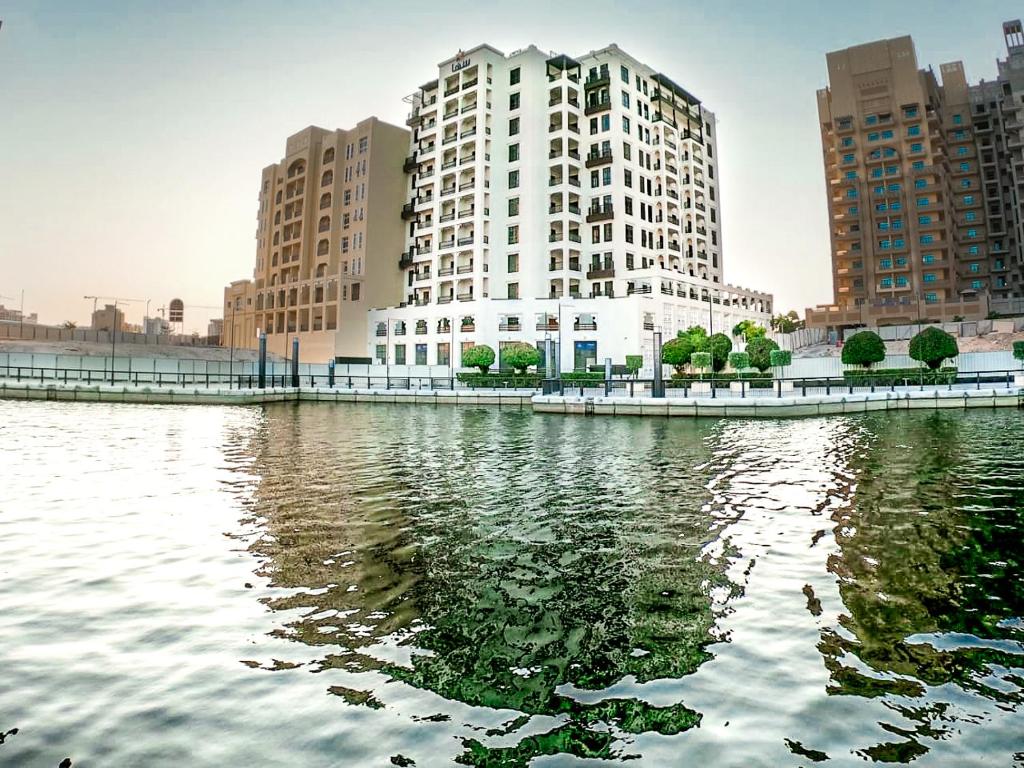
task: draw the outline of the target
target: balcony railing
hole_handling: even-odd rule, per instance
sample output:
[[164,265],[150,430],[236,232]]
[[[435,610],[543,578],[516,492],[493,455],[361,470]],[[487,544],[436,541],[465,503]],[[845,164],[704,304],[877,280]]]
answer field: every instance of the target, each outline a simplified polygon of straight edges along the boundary
[[591,206],[588,210],[586,220],[588,223],[611,219],[613,218],[614,213],[613,206],[609,204],[610,205],[598,206]]
[[576,321],[573,326],[574,330],[579,331],[597,331],[597,325],[596,321],[584,322]]
[[614,268],[608,265],[592,267],[586,274],[587,279],[595,280],[596,279],[610,279],[615,277],[615,272]]
[[499,323],[499,331],[521,331],[523,326],[517,321],[515,322],[503,322]]
[[611,99],[603,99],[603,100],[591,102],[585,107],[584,112],[587,116],[609,110],[611,109]]
[[607,72],[599,72],[598,74],[587,77],[584,84],[584,88],[587,90],[600,87],[605,86],[610,84],[610,74]]
[[612,150],[610,148],[599,152],[592,152],[588,153],[585,165],[588,168],[598,167],[612,162],[613,156]]

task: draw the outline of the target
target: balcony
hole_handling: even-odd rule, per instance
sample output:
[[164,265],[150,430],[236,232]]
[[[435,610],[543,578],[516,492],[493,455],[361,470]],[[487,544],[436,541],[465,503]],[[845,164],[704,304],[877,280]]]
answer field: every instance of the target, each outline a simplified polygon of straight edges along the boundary
[[457,242],[459,246],[463,246],[472,245],[474,242],[474,238],[473,234],[468,236],[459,238]]
[[451,303],[453,299],[453,295],[449,294],[447,295],[442,295],[437,298],[437,304],[444,304]]
[[584,114],[587,116],[610,110],[611,108],[611,99],[605,99],[588,103],[584,110]]
[[627,288],[627,295],[640,294],[648,294],[652,293],[652,287],[649,285],[644,285],[643,284],[639,285],[631,286]]
[[596,321],[583,322],[576,320],[573,327],[575,331],[597,331],[597,325]]
[[515,331],[517,332],[522,330],[522,327],[518,320],[515,321],[509,320],[510,321],[500,322],[498,327],[499,331]]
[[610,148],[599,152],[593,152],[588,153],[585,163],[587,169],[600,166],[611,163],[613,158],[613,154]]
[[585,80],[584,86],[585,90],[610,85],[610,74],[606,71],[602,71],[597,74],[590,76]]
[[473,263],[471,261],[469,264],[459,265],[457,268],[457,274],[468,274],[472,272],[474,267]]
[[450,276],[454,274],[454,267],[445,267],[439,269],[437,273],[439,277],[445,277]]
[[413,255],[412,251],[408,251],[402,253],[400,257],[398,265],[400,269],[406,269],[412,266],[413,262]]
[[387,329],[385,328],[378,327],[375,332],[377,337],[386,337],[388,334]]
[[607,264],[602,267],[598,265],[594,265],[586,274],[587,279],[593,280],[606,279],[611,279],[615,277],[615,269],[610,265]]
[[612,219],[614,215],[613,205],[608,204],[603,206],[593,205],[589,208],[586,218],[586,222],[589,223]]
[[[473,301],[473,292],[467,293],[460,293],[456,296],[458,300],[464,302]],[[467,330],[464,326],[462,330]]]
[[548,321],[537,322],[536,327],[536,331],[557,331],[559,327],[558,321],[554,318],[546,320]]
[[454,210],[448,213],[442,214],[439,217],[439,221],[443,223],[446,222],[455,220],[456,214]]
[[414,278],[416,282],[420,282],[430,280],[431,276],[430,271],[423,271],[425,272],[416,273]]
[[415,153],[405,158],[403,166],[403,170],[406,174],[415,171],[418,166],[418,161]]

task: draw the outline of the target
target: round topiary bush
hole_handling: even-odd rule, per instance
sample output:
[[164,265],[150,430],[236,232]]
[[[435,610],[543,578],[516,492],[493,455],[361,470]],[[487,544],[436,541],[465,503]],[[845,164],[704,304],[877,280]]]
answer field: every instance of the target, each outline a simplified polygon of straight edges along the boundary
[[729,354],[729,364],[735,371],[740,372],[750,367],[750,356],[745,352],[733,352]]
[[671,365],[675,368],[677,374],[682,374],[685,366],[690,362],[690,358],[694,351],[694,346],[691,339],[687,334],[667,341],[662,347],[662,362],[666,364]]
[[909,356],[913,359],[924,363],[931,369],[938,369],[944,360],[954,358],[958,355],[958,347],[956,339],[951,335],[937,327],[932,326],[923,330],[912,338],[909,345]]
[[462,363],[464,367],[475,367],[480,369],[481,373],[487,374],[488,370],[495,360],[495,354],[493,349],[486,345],[476,345],[465,350],[462,355]]
[[530,344],[523,342],[516,342],[502,347],[502,361],[518,373],[525,374],[528,367],[538,365],[540,361],[540,354],[536,347]]
[[732,348],[732,343],[730,338],[724,333],[714,333],[709,340],[710,353],[712,357],[712,365],[715,372],[721,371],[725,366]]
[[746,351],[750,358],[750,364],[761,372],[767,371],[770,366],[770,355],[771,351],[779,349],[778,344],[769,338],[763,336],[754,338],[747,344]]
[[844,344],[841,357],[842,363],[848,365],[858,365],[868,368],[874,363],[884,360],[885,356],[885,345],[881,338],[875,333],[871,331],[862,331],[852,335]]

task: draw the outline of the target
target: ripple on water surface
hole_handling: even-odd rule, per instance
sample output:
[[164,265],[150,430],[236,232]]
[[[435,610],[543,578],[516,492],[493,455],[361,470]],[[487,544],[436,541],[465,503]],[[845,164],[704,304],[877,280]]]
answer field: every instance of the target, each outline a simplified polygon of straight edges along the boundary
[[1024,592],[1021,563],[1024,528],[1024,420],[1016,413],[934,413],[807,420],[730,422],[543,417],[517,411],[375,406],[282,405],[260,409],[0,403],[0,666],[0,765],[53,766],[69,755],[76,765],[559,766],[591,758],[642,765],[862,765],[864,761],[959,766],[1024,764]]

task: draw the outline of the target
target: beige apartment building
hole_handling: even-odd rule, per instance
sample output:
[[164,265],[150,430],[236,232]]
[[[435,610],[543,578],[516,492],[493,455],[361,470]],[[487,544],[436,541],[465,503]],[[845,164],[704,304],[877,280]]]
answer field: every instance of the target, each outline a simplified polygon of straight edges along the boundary
[[234,281],[224,290],[224,321],[221,345],[256,349],[258,331],[266,331],[268,351],[283,356],[290,356],[292,339],[299,337],[301,359],[310,362],[366,356],[367,309],[398,302],[402,296],[401,274],[395,266],[406,240],[401,214],[408,181],[403,166],[409,143],[409,131],[370,117],[349,130],[326,130],[312,125],[288,138],[284,159],[263,169],[258,198],[256,259],[252,279]]
[[124,311],[114,305],[108,304],[101,309],[94,310],[91,317],[91,329],[98,331],[127,331],[125,319]]
[[[1009,153],[1020,148],[1020,94],[1007,74],[998,89],[999,115],[1011,115],[997,131],[988,117],[991,86],[969,86],[961,61],[942,65],[938,79],[931,69],[920,69],[911,37],[907,36],[861,45],[827,54],[829,86],[817,94],[827,189],[834,296],[832,304],[806,310],[809,326],[832,327],[979,318],[1020,296],[1021,239],[1008,236],[1009,218],[1019,225],[1024,188],[999,182],[1013,163]],[[1010,58],[1024,66],[1024,48],[1011,35],[1014,21],[1003,26]]]

